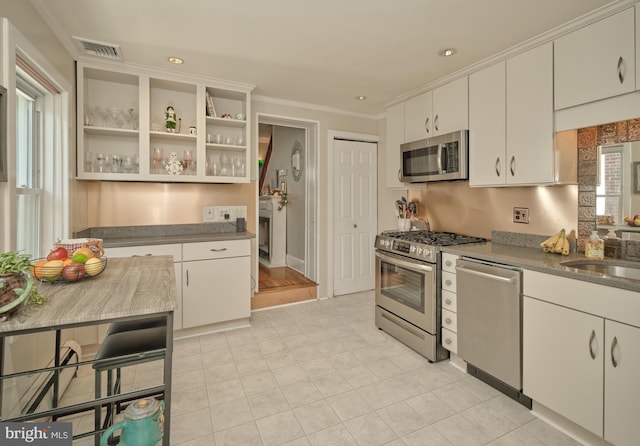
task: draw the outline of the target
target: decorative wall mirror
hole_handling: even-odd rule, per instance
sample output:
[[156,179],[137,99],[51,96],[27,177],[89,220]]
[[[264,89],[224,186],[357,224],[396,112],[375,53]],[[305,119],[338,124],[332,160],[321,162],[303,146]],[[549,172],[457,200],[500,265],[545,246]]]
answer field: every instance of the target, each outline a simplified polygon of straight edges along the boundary
[[304,167],[304,157],[301,144],[296,140],[292,148],[291,157],[291,166],[293,179],[297,182],[301,179],[303,173]]

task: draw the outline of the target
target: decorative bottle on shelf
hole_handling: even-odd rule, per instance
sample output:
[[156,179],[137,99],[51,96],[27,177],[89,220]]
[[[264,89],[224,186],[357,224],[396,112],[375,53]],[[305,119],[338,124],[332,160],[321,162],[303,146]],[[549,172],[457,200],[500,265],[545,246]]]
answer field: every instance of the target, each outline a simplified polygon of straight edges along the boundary
[[593,230],[589,238],[585,242],[585,256],[589,258],[602,259],[604,258],[604,241],[598,235],[597,231]]

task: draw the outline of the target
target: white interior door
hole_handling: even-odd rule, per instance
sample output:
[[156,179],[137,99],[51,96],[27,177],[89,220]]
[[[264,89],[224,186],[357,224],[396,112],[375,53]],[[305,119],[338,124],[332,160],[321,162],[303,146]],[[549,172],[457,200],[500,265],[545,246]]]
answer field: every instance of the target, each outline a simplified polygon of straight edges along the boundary
[[334,241],[333,257],[334,271],[334,296],[373,289],[375,285],[374,268],[374,243],[377,227],[377,143],[334,139],[334,185],[333,189]]

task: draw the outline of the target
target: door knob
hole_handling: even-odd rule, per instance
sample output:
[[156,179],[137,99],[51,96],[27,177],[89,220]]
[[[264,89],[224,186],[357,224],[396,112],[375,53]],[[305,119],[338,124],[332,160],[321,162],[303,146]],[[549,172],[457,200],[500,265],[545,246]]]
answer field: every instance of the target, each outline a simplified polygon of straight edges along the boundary
[[357,224],[354,224],[353,227],[356,228],[357,228]]

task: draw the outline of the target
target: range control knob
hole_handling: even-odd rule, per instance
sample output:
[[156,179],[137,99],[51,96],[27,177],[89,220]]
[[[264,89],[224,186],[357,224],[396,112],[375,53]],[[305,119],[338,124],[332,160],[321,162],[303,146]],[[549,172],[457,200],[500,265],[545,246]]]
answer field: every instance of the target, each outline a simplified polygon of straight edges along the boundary
[[424,251],[424,255],[425,259],[426,257],[430,257],[432,254],[431,249],[427,248],[425,248]]
[[423,248],[419,247],[417,247],[416,250],[417,255],[420,256],[421,256],[423,252]]
[[416,253],[417,249],[418,249],[415,245],[411,245],[410,247],[410,251],[408,252],[412,253]]

